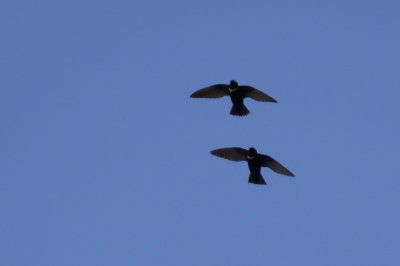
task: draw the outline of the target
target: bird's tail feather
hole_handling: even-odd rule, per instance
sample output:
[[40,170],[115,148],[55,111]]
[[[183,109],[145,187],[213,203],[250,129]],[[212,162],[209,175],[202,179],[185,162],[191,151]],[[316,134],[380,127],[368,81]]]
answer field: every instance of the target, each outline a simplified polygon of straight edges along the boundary
[[231,115],[241,116],[245,116],[249,114],[250,112],[246,107],[244,104],[238,105],[239,104],[234,104],[231,109],[230,112]]
[[248,182],[251,183],[263,185],[266,185],[266,182],[261,174],[262,173],[250,173],[249,179]]

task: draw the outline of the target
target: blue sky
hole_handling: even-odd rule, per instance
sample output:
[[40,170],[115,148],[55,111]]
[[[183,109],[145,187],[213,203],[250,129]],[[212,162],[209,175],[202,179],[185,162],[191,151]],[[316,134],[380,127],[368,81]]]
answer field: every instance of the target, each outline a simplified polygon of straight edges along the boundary
[[[0,10],[0,82],[1,160],[0,175],[0,250],[0,266],[84,265],[305,265],[399,265],[400,233],[398,160],[400,155],[399,92],[400,48],[400,2],[394,1],[289,1],[3,1]],[[193,91],[212,84],[229,82],[230,78],[255,87],[278,99],[278,105],[245,100],[252,114],[243,118],[229,116],[230,102],[228,98],[213,100],[188,98]],[[246,164],[227,161],[210,155],[209,150],[229,146],[254,147],[278,160],[297,175],[294,179],[276,174],[268,169],[261,170],[269,186],[247,184],[248,170]]]

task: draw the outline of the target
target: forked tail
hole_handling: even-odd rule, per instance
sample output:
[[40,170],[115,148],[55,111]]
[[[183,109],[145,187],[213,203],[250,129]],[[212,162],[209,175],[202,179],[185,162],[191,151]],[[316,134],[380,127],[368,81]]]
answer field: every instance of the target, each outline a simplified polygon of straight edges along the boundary
[[238,105],[240,104],[234,104],[231,109],[230,114],[232,115],[241,116],[245,116],[249,114],[250,112],[246,107],[244,104]]
[[266,183],[262,175],[260,174],[262,173],[250,173],[249,179],[248,182],[251,183],[263,185],[266,185]]

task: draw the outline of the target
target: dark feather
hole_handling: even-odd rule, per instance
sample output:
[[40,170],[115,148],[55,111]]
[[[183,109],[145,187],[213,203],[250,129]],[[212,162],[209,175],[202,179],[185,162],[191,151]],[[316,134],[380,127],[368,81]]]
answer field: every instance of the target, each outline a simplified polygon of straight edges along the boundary
[[234,161],[247,161],[247,150],[237,147],[233,147],[231,148],[224,148],[218,149],[211,151],[211,155],[212,154],[219,157]]
[[193,93],[190,97],[193,98],[218,98],[229,95],[229,85],[223,84],[217,84],[199,90]]
[[266,185],[266,182],[260,173],[250,173],[249,179],[248,182],[250,183],[262,185]]
[[245,92],[245,96],[248,97],[249,97],[257,101],[266,102],[277,102],[274,98],[268,95],[263,92],[256,89],[250,86],[238,86]]
[[277,161],[275,160],[271,157],[266,155],[260,154],[259,155],[262,159],[262,166],[267,167],[268,167],[275,172],[280,174],[294,177],[294,174]]
[[233,104],[232,109],[231,107],[230,114],[232,115],[241,116],[245,116],[249,114],[250,112],[244,104]]

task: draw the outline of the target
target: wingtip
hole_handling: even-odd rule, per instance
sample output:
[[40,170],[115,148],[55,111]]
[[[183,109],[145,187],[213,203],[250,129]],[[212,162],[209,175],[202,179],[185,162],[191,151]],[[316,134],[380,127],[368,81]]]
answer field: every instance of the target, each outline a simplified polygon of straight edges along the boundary
[[278,101],[274,98],[270,96],[269,95],[270,100],[269,98],[269,102],[274,103],[278,103]]
[[197,94],[199,94],[197,90],[196,92],[193,92],[190,96],[190,98],[202,98]]

